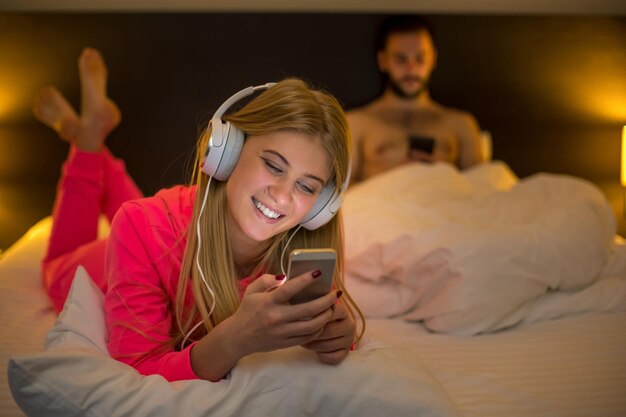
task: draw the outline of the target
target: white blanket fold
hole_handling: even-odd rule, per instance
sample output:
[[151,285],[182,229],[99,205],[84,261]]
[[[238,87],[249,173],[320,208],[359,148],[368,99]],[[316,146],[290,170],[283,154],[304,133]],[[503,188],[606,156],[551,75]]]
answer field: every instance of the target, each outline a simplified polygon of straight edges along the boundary
[[[505,164],[498,162],[483,165],[462,173],[447,164],[410,164],[358,185],[349,191],[343,205],[346,233],[347,286],[368,316],[375,317],[403,316],[406,320],[423,320],[431,330],[450,333],[475,334],[498,330],[524,321],[550,318],[554,313],[544,317],[536,312],[546,301],[537,301],[556,292],[562,296],[580,291],[606,276],[608,263],[619,264],[626,254],[619,255],[614,261],[616,223],[611,207],[597,187],[581,179],[562,175],[540,174],[519,181]],[[596,296],[586,303],[572,303],[572,314],[579,311],[576,305],[586,305],[585,310],[606,311],[606,301]],[[615,267],[616,286],[626,285],[626,268]],[[626,307],[626,299],[616,300],[614,296],[609,304],[619,310]],[[567,311],[559,311],[558,316],[567,315]]]

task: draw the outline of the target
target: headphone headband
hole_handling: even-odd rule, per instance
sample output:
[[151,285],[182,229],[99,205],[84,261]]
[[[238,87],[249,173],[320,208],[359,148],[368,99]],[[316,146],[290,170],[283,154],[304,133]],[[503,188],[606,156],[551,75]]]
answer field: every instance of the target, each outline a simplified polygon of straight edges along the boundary
[[264,89],[268,89],[275,85],[275,81],[261,85],[257,86],[250,86],[241,90],[233,95],[229,98],[217,109],[212,118],[221,118],[228,109],[234,104],[244,98],[251,95],[256,91]]

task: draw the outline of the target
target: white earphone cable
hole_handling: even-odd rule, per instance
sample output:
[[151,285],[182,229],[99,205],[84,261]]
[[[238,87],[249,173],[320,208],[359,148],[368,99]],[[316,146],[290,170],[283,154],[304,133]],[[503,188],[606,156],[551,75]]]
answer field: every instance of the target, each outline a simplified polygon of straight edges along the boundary
[[[200,224],[202,216],[204,212],[207,201],[212,178],[210,175],[198,217],[196,226],[197,240],[197,245],[195,261],[202,280],[212,299],[211,307],[208,316],[210,317],[214,310],[215,309],[216,301],[215,293],[208,284],[199,260],[201,249],[202,238],[201,237]],[[184,348],[186,342],[190,336],[204,321],[200,321],[186,334],[181,344],[181,348]]]
[[282,273],[286,276],[287,275],[284,268],[284,255],[288,246],[292,239],[302,226],[298,225],[296,229],[291,235],[287,241],[282,251],[280,259],[280,265]]

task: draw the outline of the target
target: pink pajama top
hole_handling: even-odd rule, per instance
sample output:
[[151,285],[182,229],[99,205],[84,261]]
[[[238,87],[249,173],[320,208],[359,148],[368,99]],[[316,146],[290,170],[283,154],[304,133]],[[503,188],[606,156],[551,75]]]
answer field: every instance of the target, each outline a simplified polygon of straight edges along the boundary
[[[106,321],[109,333],[108,348],[112,357],[132,366],[144,375],[159,374],[171,381],[199,378],[192,369],[190,357],[191,345],[178,352],[166,344],[178,327],[173,313],[181,265],[185,246],[187,230],[190,224],[195,196],[195,187],[176,186],[159,192],[153,197],[136,200],[124,203],[116,214],[112,223],[105,258],[105,273],[108,283],[105,299]],[[185,302],[186,307],[193,304],[192,289],[189,284]],[[239,282],[242,293],[254,278],[250,277]]]

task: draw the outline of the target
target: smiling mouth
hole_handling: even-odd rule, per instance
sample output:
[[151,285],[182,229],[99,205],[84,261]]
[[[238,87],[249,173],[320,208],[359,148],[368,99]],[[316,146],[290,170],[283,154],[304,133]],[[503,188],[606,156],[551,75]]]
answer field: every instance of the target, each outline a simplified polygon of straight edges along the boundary
[[259,211],[261,213],[267,218],[273,220],[279,219],[280,218],[285,216],[273,211],[264,205],[253,197],[252,198],[253,203]]

